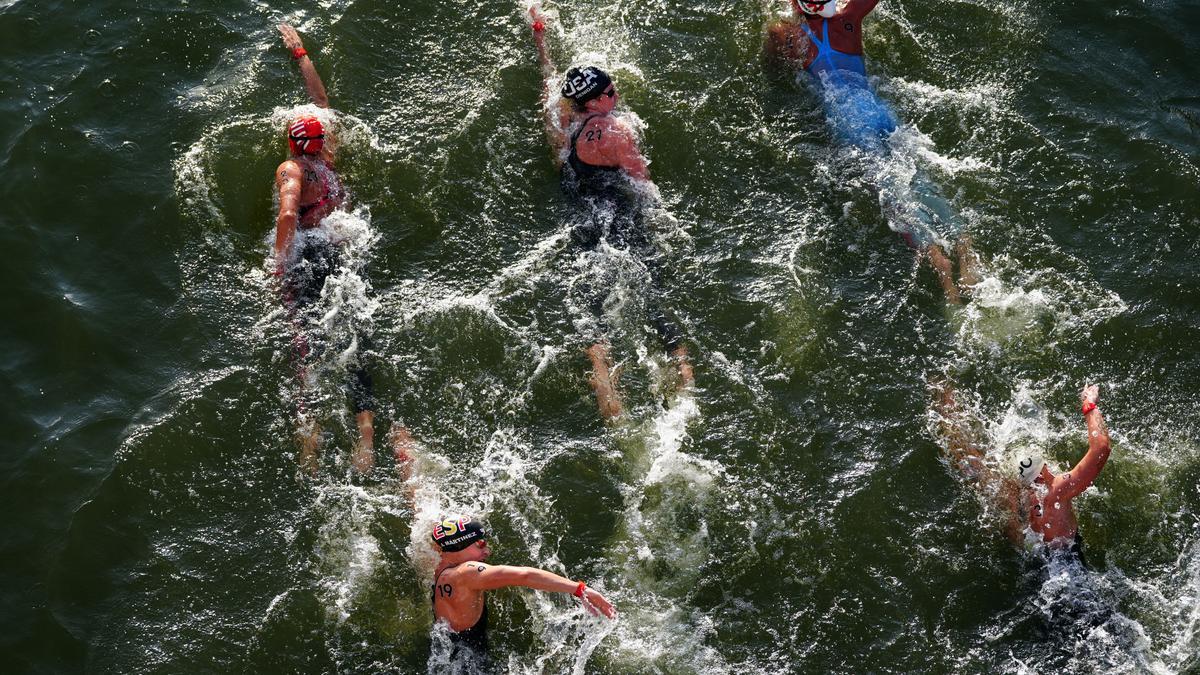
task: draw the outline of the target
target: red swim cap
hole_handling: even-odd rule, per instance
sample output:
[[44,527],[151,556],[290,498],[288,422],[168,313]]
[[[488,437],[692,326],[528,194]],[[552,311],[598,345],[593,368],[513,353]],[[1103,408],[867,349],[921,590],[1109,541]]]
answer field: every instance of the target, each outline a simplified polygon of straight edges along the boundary
[[316,117],[304,116],[294,120],[288,127],[288,135],[289,147],[293,154],[318,154],[323,147],[324,129],[322,124]]

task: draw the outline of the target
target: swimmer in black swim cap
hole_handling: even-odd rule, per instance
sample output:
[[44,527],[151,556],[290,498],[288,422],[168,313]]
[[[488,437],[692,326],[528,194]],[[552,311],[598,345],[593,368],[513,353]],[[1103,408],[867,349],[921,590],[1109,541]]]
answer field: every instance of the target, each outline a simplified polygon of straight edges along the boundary
[[[560,91],[561,95],[574,103],[576,110],[582,111],[586,110],[586,103],[608,92],[613,83],[609,75],[602,70],[594,66],[588,66],[584,68],[573,67],[566,72]],[[615,96],[615,87],[613,91]]]
[[[547,132],[567,190],[586,201],[609,204],[611,213],[636,212],[629,218],[612,217],[605,233],[595,227],[578,231],[577,242],[586,247],[594,247],[604,240],[614,247],[643,250],[650,247],[630,243],[650,240],[640,228],[641,204],[629,206],[629,188],[642,193],[653,192],[646,159],[639,148],[637,134],[623,116],[613,114],[619,99],[616,84],[606,72],[595,66],[571,67],[560,80],[544,41],[545,19],[536,6],[530,9],[531,26],[543,74],[543,103],[545,107]],[[585,350],[593,366],[590,381],[602,416],[610,420],[620,415],[623,406],[614,386],[614,366],[607,340],[602,337]],[[691,387],[695,379],[681,331],[654,302],[647,302],[648,315],[646,323],[654,328],[665,348],[677,365],[680,389]],[[655,270],[651,269],[653,250],[642,256],[651,277],[650,292],[656,293]],[[551,93],[555,84],[565,105],[551,105]],[[632,226],[623,225],[625,220],[632,221]]]
[[477,541],[486,539],[486,532],[480,522],[468,516],[444,516],[434,526],[431,536],[433,542],[441,552],[459,552]]
[[[486,650],[486,634],[488,615],[484,592],[507,587],[523,587],[550,592],[570,593],[580,600],[590,614],[614,618],[617,612],[607,598],[581,581],[574,581],[540,568],[484,564],[491,554],[487,530],[479,520],[469,515],[442,515],[433,525],[430,536],[439,557],[431,586],[431,600],[435,619],[446,624],[456,645],[468,647],[478,652]],[[412,490],[417,447],[407,429],[397,425],[389,435],[398,473],[410,487],[410,500],[414,497]]]

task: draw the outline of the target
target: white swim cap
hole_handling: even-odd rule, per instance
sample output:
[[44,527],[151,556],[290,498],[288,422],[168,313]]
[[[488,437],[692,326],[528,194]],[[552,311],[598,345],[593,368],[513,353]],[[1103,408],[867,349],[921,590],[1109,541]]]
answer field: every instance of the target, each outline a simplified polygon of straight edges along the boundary
[[1030,486],[1041,473],[1042,469],[1046,464],[1043,458],[1039,455],[1031,455],[1023,458],[1018,461],[1018,470],[1021,483],[1024,486]]
[[820,16],[826,18],[831,18],[837,11],[838,0],[797,0],[801,10],[807,14]]

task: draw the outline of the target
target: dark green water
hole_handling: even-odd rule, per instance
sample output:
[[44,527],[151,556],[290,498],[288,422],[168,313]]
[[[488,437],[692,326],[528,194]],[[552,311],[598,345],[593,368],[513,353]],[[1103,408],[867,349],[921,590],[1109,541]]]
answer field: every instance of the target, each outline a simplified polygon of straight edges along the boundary
[[[1011,3],[885,0],[867,24],[868,67],[904,122],[888,170],[923,170],[950,196],[984,261],[986,277],[966,309],[946,308],[932,272],[887,228],[867,160],[833,141],[813,90],[762,63],[763,26],[782,8],[757,2],[572,2],[555,5],[563,31],[551,36],[559,63],[598,59],[615,73],[624,103],[645,123],[643,143],[665,206],[654,218],[669,267],[663,298],[687,331],[697,369],[697,391],[671,397],[656,340],[636,321],[640,268],[626,255],[580,256],[564,244],[571,219],[541,130],[535,57],[518,4],[330,2],[100,3],[0,0],[0,235],[5,250],[3,360],[2,666],[5,672],[441,672],[431,637],[422,532],[410,537],[411,511],[387,474],[360,487],[345,478],[353,427],[336,372],[319,379],[327,463],[319,480],[296,480],[290,329],[267,273],[273,169],[284,156],[281,127],[304,95],[273,24],[296,23],[329,89],[345,142],[341,167],[358,209],[337,218],[363,271],[330,286],[331,326],[345,317],[370,329],[380,431],[402,419],[425,445],[428,477],[421,497],[484,514],[495,531],[496,562],[546,566],[604,589],[623,613],[616,624],[588,620],[565,598],[504,591],[492,599],[495,655],[509,672],[1180,672],[1200,669],[1200,458],[1194,383],[1200,379],[1200,206],[1200,6],[1186,1]],[[1076,395],[1084,381],[1100,382],[1115,450],[1095,489],[1077,500],[1091,569],[1069,569],[1010,546],[985,503],[941,461],[927,382],[953,379],[999,461],[1035,444],[1062,467],[1084,452]],[[609,270],[628,305],[612,321],[630,415],[622,425],[605,427],[586,383],[584,312],[571,297],[579,278]]]

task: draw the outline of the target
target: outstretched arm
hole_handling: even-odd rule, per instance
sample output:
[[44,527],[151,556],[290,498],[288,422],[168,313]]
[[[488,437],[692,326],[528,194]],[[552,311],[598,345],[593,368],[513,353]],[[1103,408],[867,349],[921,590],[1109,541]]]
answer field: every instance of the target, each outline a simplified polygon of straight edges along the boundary
[[277,170],[276,181],[279,198],[279,211],[277,217],[274,249],[277,275],[282,274],[296,230],[302,187],[302,177],[300,168],[295,161],[288,160],[281,164]]
[[552,592],[569,593],[581,598],[586,609],[593,614],[602,614],[610,619],[616,617],[616,610],[604,596],[580,582],[576,582],[551,572],[537,568],[500,565],[492,566],[481,563],[469,563],[476,572],[464,574],[461,578],[467,587],[479,590],[489,590],[517,586]]
[[323,108],[328,108],[329,104],[326,92],[322,81],[312,61],[304,49],[303,44],[296,30],[288,24],[282,23],[278,27],[286,47],[292,51],[293,57],[298,63],[308,95],[314,104]]
[[538,5],[532,5],[529,10],[532,31],[539,58],[542,73],[543,85],[541,101],[545,116],[545,125],[549,141],[557,159],[567,142],[562,116],[559,111],[549,106],[551,84],[556,78],[557,74],[545,43],[546,18],[540,11]]
[[946,442],[945,453],[952,466],[968,478],[986,482],[984,472],[988,470],[984,462],[984,452],[979,448],[973,433],[971,422],[959,403],[953,383],[947,380],[936,380],[930,383],[935,395],[934,407],[939,417],[938,421],[941,433]]
[[809,46],[807,37],[803,33],[798,22],[783,20],[769,26],[767,32],[766,53],[767,57],[781,64],[790,66],[797,69],[803,67],[807,54]]
[[1081,399],[1084,409],[1088,433],[1089,447],[1088,452],[1072,470],[1059,478],[1063,483],[1064,497],[1070,499],[1080,494],[1090,486],[1106,463],[1111,453],[1109,435],[1101,412],[1097,406],[1099,398],[1099,389],[1097,385],[1089,385],[1082,390]]

